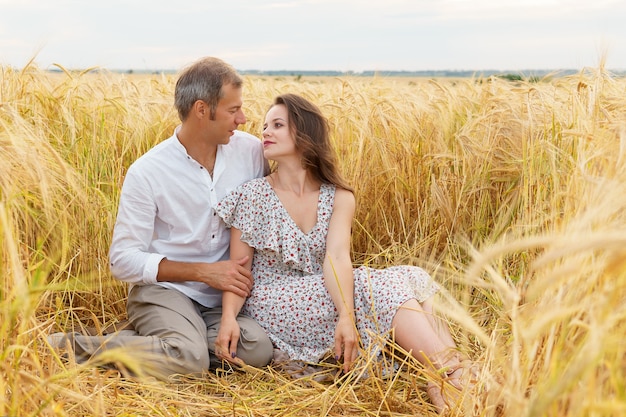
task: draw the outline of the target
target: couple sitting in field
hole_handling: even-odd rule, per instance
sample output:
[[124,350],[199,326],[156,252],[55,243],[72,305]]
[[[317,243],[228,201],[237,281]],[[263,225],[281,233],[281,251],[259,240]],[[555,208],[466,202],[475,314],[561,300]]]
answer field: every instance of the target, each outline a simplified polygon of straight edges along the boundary
[[[131,284],[127,304],[128,318],[134,330],[107,335],[104,339],[77,334],[63,334],[63,343],[69,342],[78,359],[85,359],[110,348],[129,347],[151,357],[142,366],[145,373],[161,377],[202,372],[225,361],[239,365],[266,366],[278,351],[292,360],[317,363],[330,352],[348,373],[362,348],[369,351],[376,335],[388,335],[432,372],[427,391],[434,405],[441,411],[460,394],[465,366],[445,323],[433,313],[433,296],[440,288],[423,269],[409,265],[377,269],[352,266],[350,251],[351,224],[355,210],[355,197],[337,169],[326,120],[317,107],[299,95],[285,94],[277,97],[266,114],[261,140],[235,129],[247,121],[242,110],[242,79],[231,66],[215,58],[205,58],[188,67],[180,76],[175,87],[175,104],[182,122],[170,138],[160,143],[131,165],[124,181],[110,252],[111,271],[116,278]],[[267,160],[274,161],[274,170],[269,174]]]

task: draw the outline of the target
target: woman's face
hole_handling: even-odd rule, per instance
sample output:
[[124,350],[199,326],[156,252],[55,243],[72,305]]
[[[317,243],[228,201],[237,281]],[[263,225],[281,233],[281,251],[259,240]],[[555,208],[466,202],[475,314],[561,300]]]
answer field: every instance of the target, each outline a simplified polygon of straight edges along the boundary
[[297,155],[294,139],[289,127],[288,113],[286,108],[282,103],[271,107],[266,115],[262,133],[263,139],[264,157],[269,160],[276,160],[285,157],[293,156]]

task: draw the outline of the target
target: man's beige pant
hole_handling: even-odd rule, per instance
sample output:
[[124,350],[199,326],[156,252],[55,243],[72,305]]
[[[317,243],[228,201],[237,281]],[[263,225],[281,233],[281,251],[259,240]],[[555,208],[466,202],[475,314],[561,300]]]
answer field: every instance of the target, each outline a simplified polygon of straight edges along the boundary
[[[120,359],[127,355],[137,361],[140,369],[147,374],[163,378],[173,374],[198,374],[222,363],[214,354],[215,342],[218,333],[221,317],[221,308],[206,308],[177,291],[156,285],[133,286],[129,294],[127,305],[128,317],[135,331],[125,330],[105,336],[88,336],[77,334],[70,335],[77,360],[84,360],[90,357],[105,359],[110,354],[111,358],[115,358],[115,353],[112,349],[122,348]],[[267,365],[273,357],[273,348],[271,342],[261,327],[253,319],[240,314],[237,320],[241,329],[237,352],[237,356],[250,366],[261,367]]]

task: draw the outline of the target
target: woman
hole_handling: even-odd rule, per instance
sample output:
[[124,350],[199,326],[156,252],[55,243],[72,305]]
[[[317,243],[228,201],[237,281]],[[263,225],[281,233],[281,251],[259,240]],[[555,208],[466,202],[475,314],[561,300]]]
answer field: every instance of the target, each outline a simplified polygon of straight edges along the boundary
[[[436,371],[455,387],[460,388],[461,362],[449,330],[433,314],[432,297],[440,288],[423,269],[412,266],[399,266],[378,270],[362,266],[353,270],[350,252],[351,226],[355,209],[355,198],[351,189],[339,175],[330,141],[327,121],[315,105],[295,94],[278,96],[266,115],[263,133],[264,156],[276,163],[270,175],[243,184],[218,204],[217,212],[231,228],[231,259],[249,258],[246,267],[251,269],[255,287],[247,300],[232,293],[224,292],[222,321],[216,344],[216,355],[237,363],[235,352],[240,332],[235,318],[241,310],[253,318],[265,329],[276,348],[288,354],[291,359],[316,363],[333,348],[336,359],[344,358],[343,370],[347,372],[357,357],[359,341],[367,348],[372,342],[370,333],[385,334],[393,329],[394,341],[430,369]],[[443,385],[440,379],[429,384],[428,392],[432,402],[441,410],[447,405],[442,392]]]

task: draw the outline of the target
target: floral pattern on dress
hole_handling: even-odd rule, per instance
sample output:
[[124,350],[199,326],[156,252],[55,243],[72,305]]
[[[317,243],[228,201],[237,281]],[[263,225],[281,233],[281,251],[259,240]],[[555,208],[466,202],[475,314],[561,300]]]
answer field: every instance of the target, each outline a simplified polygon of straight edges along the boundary
[[[291,218],[265,177],[246,182],[224,198],[215,209],[229,227],[234,227],[242,231],[242,240],[255,249],[252,265],[254,287],[241,312],[255,319],[265,330],[276,347],[289,355],[290,359],[316,363],[333,348],[335,327],[338,317],[336,308],[325,285],[322,270],[326,245],[326,237],[333,208],[335,185],[322,184],[318,198],[317,223],[308,233],[304,233]],[[375,269],[364,266],[354,269],[354,296],[356,325],[362,344],[366,349],[372,342],[370,334],[385,334],[390,330],[393,317],[400,306],[413,297],[422,303],[441,289],[422,268],[406,265],[379,269]]]

